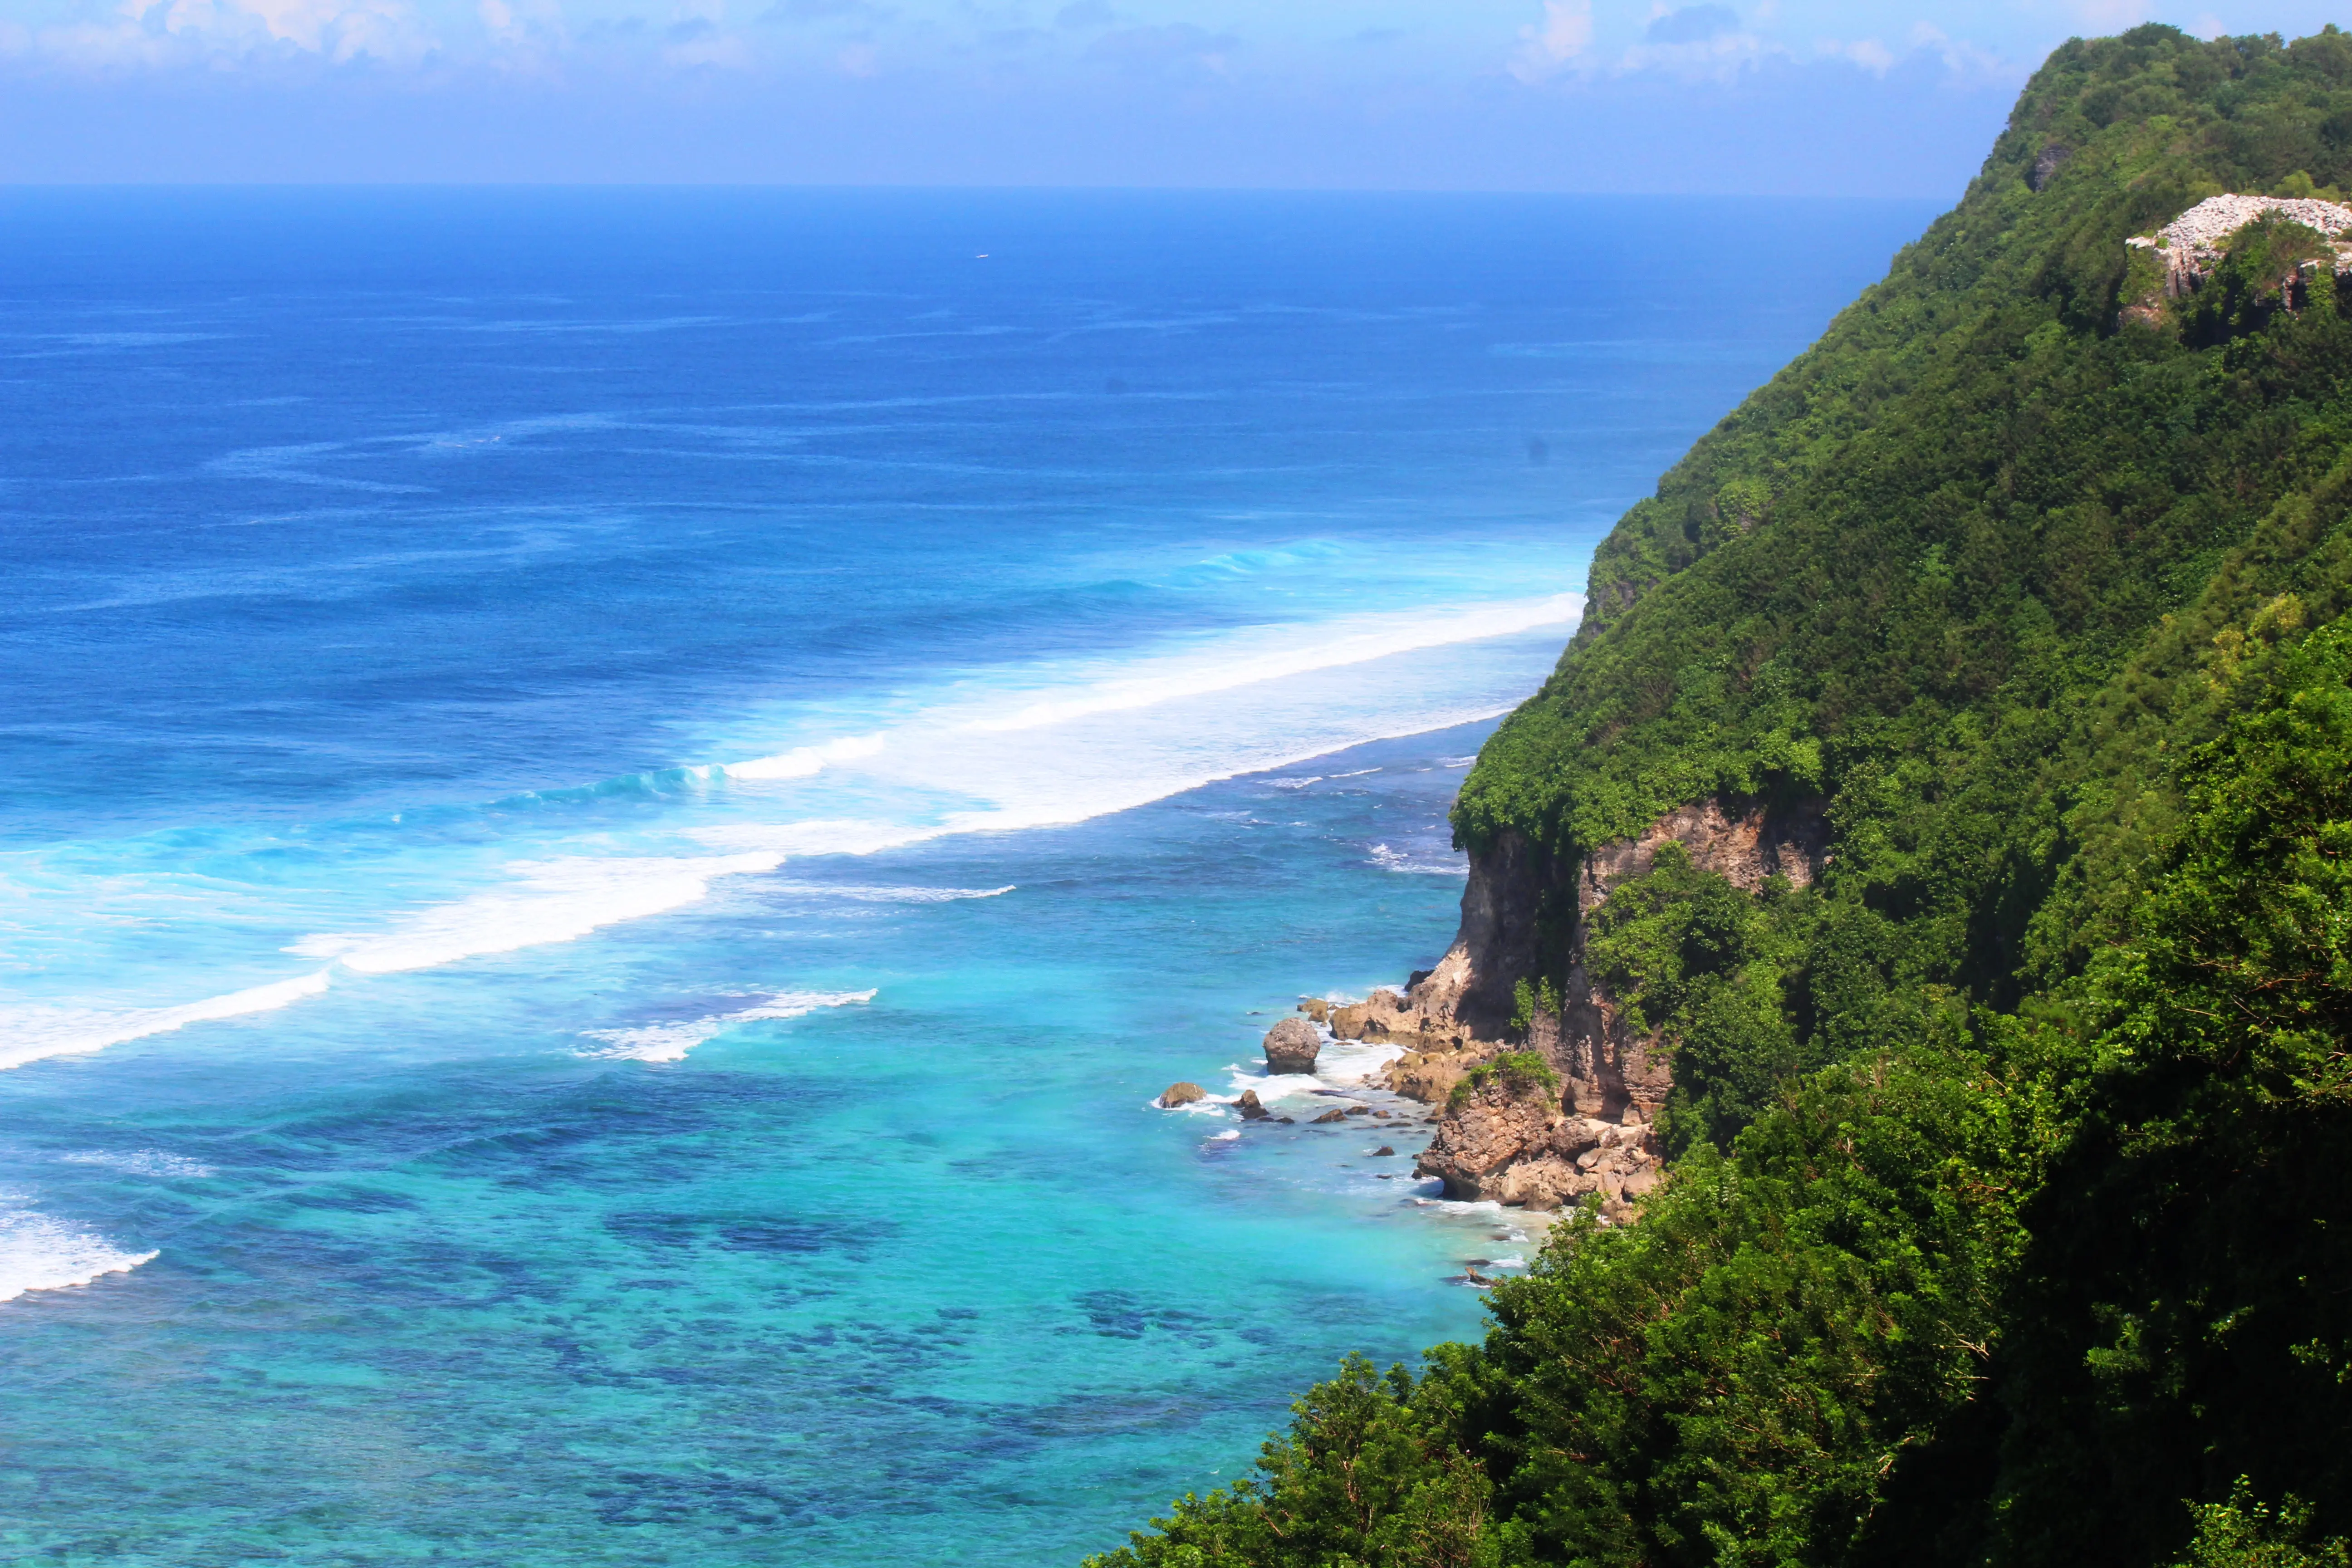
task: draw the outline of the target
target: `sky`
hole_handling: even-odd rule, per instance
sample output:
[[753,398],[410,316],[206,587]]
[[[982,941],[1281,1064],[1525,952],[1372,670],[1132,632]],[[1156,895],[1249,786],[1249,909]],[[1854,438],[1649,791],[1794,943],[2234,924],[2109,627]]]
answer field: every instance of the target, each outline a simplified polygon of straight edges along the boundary
[[2352,0],[0,0],[0,182],[607,182],[1323,188],[1951,197],[1974,173],[2029,72],[2056,43],[2157,19],[2199,34],[2305,33],[2352,13]]

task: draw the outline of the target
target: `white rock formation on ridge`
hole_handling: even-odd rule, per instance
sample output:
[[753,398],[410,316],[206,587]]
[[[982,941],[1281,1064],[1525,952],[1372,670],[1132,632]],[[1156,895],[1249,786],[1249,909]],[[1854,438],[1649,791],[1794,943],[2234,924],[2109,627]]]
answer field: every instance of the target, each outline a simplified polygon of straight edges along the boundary
[[2257,218],[2273,212],[2321,233],[2336,243],[2338,274],[2352,270],[2352,245],[2340,238],[2352,227],[2352,207],[2315,198],[2284,198],[2229,194],[2205,199],[2160,229],[2154,237],[2134,237],[2125,241],[2128,247],[2152,250],[2166,263],[2165,296],[2177,299],[2192,290],[2219,260],[2227,239]]

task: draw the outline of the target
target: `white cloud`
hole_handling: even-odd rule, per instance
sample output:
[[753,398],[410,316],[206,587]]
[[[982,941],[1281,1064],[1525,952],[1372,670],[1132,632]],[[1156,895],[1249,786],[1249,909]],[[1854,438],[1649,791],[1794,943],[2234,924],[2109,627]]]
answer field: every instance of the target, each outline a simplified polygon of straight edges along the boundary
[[1895,56],[1877,38],[1865,38],[1843,45],[1839,51],[1844,58],[1876,75],[1883,75],[1895,64]]
[[[1882,79],[1899,68],[1940,64],[1939,82],[1964,88],[2014,88],[2029,74],[2029,68],[1972,43],[1959,41],[1923,20],[1911,26],[1906,37],[1817,37],[1809,49],[1779,39],[1768,25],[1779,11],[1772,0],[1738,6],[1713,0],[1652,0],[1630,47],[1595,47],[1596,27],[1591,0],[1545,0],[1543,22],[1520,27],[1520,45],[1507,67],[1520,80],[1534,84],[1572,70],[1580,80],[1596,75],[1654,75],[1691,82],[1726,83],[1776,64],[1790,67],[1836,62]],[[2123,4],[2126,0],[2087,0],[2092,4]]]
[[530,60],[558,54],[571,40],[558,0],[478,0],[477,14],[495,52],[509,62]]
[[[405,0],[171,0],[161,18],[163,31],[205,40],[236,41],[250,38],[256,23],[272,41],[340,62],[366,58],[395,63],[414,63],[436,47],[436,41]],[[138,0],[125,0],[125,16],[140,17]],[[152,10],[139,18],[152,25],[156,18]]]
[[1532,25],[1520,28],[1522,45],[1507,68],[1521,80],[1533,84],[1576,62],[1591,46],[1593,38],[1593,24],[1590,0],[1544,0],[1545,16],[1540,27]]
[[308,57],[341,64],[363,60],[403,66],[420,65],[441,45],[407,0],[124,0],[111,17],[8,28],[0,34],[0,53],[89,69],[184,66],[260,57]]
[[2018,86],[2030,75],[2032,66],[2007,58],[1969,42],[1953,39],[1933,25],[1921,21],[1913,27],[1909,42],[1915,50],[1937,54],[1951,76],[1976,84]]
[[1633,47],[1618,60],[1619,68],[1625,71],[1660,71],[1686,79],[1707,79],[1725,81],[1769,55],[1784,54],[1784,50],[1747,31],[1726,31],[1690,42],[1663,44],[1645,42]]

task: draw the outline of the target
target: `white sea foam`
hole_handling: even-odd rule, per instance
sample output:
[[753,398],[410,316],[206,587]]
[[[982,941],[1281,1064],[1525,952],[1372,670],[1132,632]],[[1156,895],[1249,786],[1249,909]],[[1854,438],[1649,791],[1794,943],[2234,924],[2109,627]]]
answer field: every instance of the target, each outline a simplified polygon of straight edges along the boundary
[[848,885],[782,880],[770,885],[779,891],[803,892],[864,902],[924,904],[997,898],[1016,890],[1014,884],[990,889],[935,888],[912,886]]
[[[180,1006],[132,1009],[31,1007],[0,1012],[0,1068],[88,1051],[196,1022],[272,1009],[327,989],[331,975],[377,976],[566,941],[698,902],[723,878],[772,871],[790,856],[872,854],[955,835],[1067,825],[1141,805],[1223,778],[1290,765],[1360,742],[1488,718],[1515,702],[1528,673],[1522,652],[1465,667],[1457,660],[1394,663],[1401,654],[1560,626],[1577,618],[1580,595],[1559,595],[1459,608],[1360,616],[1318,625],[1255,628],[1155,654],[1035,675],[978,676],[904,709],[887,724],[740,762],[686,771],[745,786],[737,796],[697,797],[703,822],[670,820],[665,853],[579,854],[580,839],[545,838],[541,856],[509,862],[502,883],[457,887],[448,900],[299,939],[288,951],[330,968]],[[1011,889],[877,888],[829,889],[835,896],[908,903],[996,895]],[[694,1043],[647,1037],[626,1048],[681,1054]],[[778,813],[768,803],[772,790],[813,811]],[[713,853],[674,853],[679,837]]]
[[467,958],[573,940],[605,926],[671,910],[701,900],[718,878],[772,870],[783,860],[779,853],[750,853],[710,857],[572,858],[510,865],[518,883],[417,911],[379,933],[327,933],[304,938],[287,950],[304,957],[333,959],[344,970],[360,974],[378,974],[439,966]]
[[1318,1058],[1317,1077],[1334,1087],[1358,1087],[1375,1077],[1384,1066],[1404,1055],[1402,1047],[1385,1042],[1327,1039]]
[[1236,1063],[1228,1068],[1236,1096],[1244,1089],[1255,1089],[1262,1102],[1270,1102],[1276,1100],[1312,1094],[1331,1086],[1320,1078],[1310,1074],[1279,1074],[1264,1073],[1254,1068]]
[[1007,734],[1067,725],[1076,721],[1170,704],[1386,658],[1398,654],[1520,634],[1574,622],[1581,615],[1582,595],[1564,594],[1454,609],[1358,616],[1301,626],[1265,627],[1139,658],[1120,667],[1097,667],[1037,679],[1025,689],[1003,687],[927,709],[892,730],[862,733],[717,766],[731,780],[769,782],[809,778],[835,764],[875,759],[912,736]]
[[877,993],[869,989],[860,992],[812,992],[792,991],[771,994],[753,1006],[692,1020],[659,1023],[626,1028],[585,1031],[585,1037],[604,1042],[604,1048],[577,1053],[593,1058],[666,1062],[682,1060],[692,1048],[737,1024],[757,1020],[793,1018],[824,1008],[869,1003]]
[[1402,1047],[1386,1042],[1339,1040],[1318,1026],[1322,1038],[1314,1074],[1275,1074],[1264,1071],[1262,1063],[1230,1062],[1225,1068],[1233,1092],[1226,1104],[1245,1089],[1255,1090],[1262,1102],[1312,1095],[1333,1089],[1360,1089],[1379,1075],[1382,1067],[1404,1054]]
[[885,736],[871,734],[845,738],[821,744],[800,747],[780,754],[724,764],[721,770],[731,780],[769,781],[813,776],[829,764],[872,756],[882,750],[887,742]]
[[1418,860],[1384,844],[1374,844],[1370,852],[1371,862],[1385,870],[1404,874],[1466,877],[1466,861]]
[[[510,865],[516,883],[417,911],[376,932],[315,933],[286,950],[357,975],[373,975],[439,966],[468,958],[576,939],[608,925],[671,910],[700,900],[718,878],[770,870],[782,861],[779,853],[754,853],[697,857],[570,858]],[[0,1069],[41,1059],[95,1052],[110,1046],[203,1022],[273,1010],[328,990],[332,969],[176,1006],[125,1010],[23,1006],[0,1009]]]
[[66,1163],[103,1166],[139,1175],[172,1179],[203,1179],[217,1174],[215,1168],[184,1157],[151,1148],[123,1152],[94,1151],[69,1152],[58,1157]]
[[[688,837],[717,848],[794,855],[872,853],[951,836],[1066,826],[1129,810],[1220,780],[1287,765],[1386,736],[1435,731],[1507,711],[1517,689],[1466,702],[1454,692],[1400,693],[1380,705],[1339,701],[1342,693],[1309,680],[1271,682],[1247,698],[1218,690],[1171,700],[1144,717],[1106,710],[1076,717],[1047,737],[1026,731],[914,722],[891,731],[886,744],[855,766],[857,785],[874,790],[930,795],[944,805],[927,820],[876,821],[814,819],[771,823],[740,821],[688,830]],[[977,796],[988,805],[949,807],[944,804]]]
[[322,971],[176,1006],[119,1010],[21,1005],[0,1008],[0,1070],[41,1059],[92,1053],[112,1045],[181,1028],[186,1025],[276,1010],[328,989],[329,974]]
[[89,1230],[25,1207],[22,1194],[0,1193],[0,1302],[11,1301],[28,1292],[79,1287],[108,1274],[127,1272],[159,1256],[152,1250],[141,1254],[128,1253]]

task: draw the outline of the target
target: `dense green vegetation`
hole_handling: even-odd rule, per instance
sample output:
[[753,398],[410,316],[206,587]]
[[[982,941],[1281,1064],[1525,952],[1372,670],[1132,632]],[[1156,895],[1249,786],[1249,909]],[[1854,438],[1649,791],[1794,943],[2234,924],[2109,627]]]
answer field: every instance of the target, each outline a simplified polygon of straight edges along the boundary
[[1502,1081],[1514,1096],[1538,1094],[1558,1097],[1561,1089],[1561,1079],[1550,1065],[1539,1053],[1523,1051],[1506,1051],[1468,1072],[1452,1089],[1451,1103],[1458,1105],[1490,1081]]
[[[1180,1503],[1102,1566],[1591,1563],[2343,1564],[2352,1530],[2352,303],[2316,281],[2298,301],[2279,286],[2315,237],[2288,224],[2258,225],[2190,300],[2155,303],[2125,241],[2221,190],[2329,195],[2352,184],[2352,37],[2199,41],[2154,26],[2062,48],[2037,75],[1968,195],[1806,353],[1723,422],[1622,521],[1594,562],[1591,613],[1546,687],[1496,733],[1464,789],[1455,826],[1473,848],[1517,834],[1562,888],[1581,854],[1696,800],[1826,803],[1833,855],[1816,886],[1744,893],[1670,850],[1595,912],[1588,968],[1673,1050],[1672,1173],[1629,1229],[1565,1221],[1528,1277],[1498,1287],[1485,1343],[1438,1347],[1417,1373],[1354,1363],[1302,1399],[1250,1482]],[[1559,952],[1521,988],[1523,1013],[1558,994]]]

